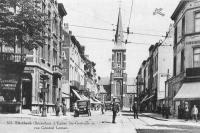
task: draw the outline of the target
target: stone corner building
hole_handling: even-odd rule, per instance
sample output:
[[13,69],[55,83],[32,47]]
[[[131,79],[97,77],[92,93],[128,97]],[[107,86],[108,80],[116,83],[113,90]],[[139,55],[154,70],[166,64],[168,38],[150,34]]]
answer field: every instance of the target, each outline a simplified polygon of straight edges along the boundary
[[173,113],[176,117],[178,114],[178,110],[182,107],[184,108],[186,101],[189,105],[190,110],[195,103],[199,109],[200,105],[199,103],[200,97],[200,89],[199,91],[200,83],[200,42],[200,2],[199,0],[189,1],[182,0],[177,7],[171,17],[174,22],[174,50],[173,77],[168,80],[168,103],[171,108],[172,108],[173,112]]
[[[20,112],[21,109],[40,111],[43,102],[44,96],[47,107],[47,111],[49,112],[53,111],[53,108],[57,99],[61,100],[61,81],[62,73],[61,66],[62,68],[61,59],[61,48],[63,40],[62,39],[63,34],[62,33],[63,17],[67,14],[64,8],[63,4],[59,3],[55,0],[46,0],[41,3],[41,11],[48,14],[49,23],[47,27],[47,31],[48,32],[44,33],[47,37],[45,41],[46,45],[40,47],[31,51],[29,51],[19,45],[14,48],[3,46],[1,47],[0,58],[0,77],[1,81],[0,98],[0,112]],[[42,89],[45,88],[45,95]]]

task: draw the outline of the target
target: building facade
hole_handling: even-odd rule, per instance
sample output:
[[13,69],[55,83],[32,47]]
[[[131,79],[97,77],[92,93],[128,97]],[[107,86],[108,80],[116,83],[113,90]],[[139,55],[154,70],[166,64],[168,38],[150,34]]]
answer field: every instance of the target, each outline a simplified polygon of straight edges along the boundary
[[[42,1],[41,6],[42,13],[46,13],[49,21],[48,24],[45,28],[47,29],[45,33],[41,33],[46,37],[45,41],[45,45],[39,47],[30,51],[25,48],[21,47],[17,45],[15,51],[14,56],[19,57],[16,56],[20,51],[26,55],[26,63],[24,67],[23,72],[20,72],[21,83],[17,85],[21,90],[19,93],[20,98],[16,99],[17,98],[12,98],[13,102],[19,101],[21,106],[22,110],[25,109],[30,110],[36,112],[40,112],[44,102],[46,104],[48,112],[52,112],[56,101],[61,99],[60,90],[61,92],[61,79],[62,75],[61,68],[62,67],[61,60],[61,55],[62,35],[62,31],[63,17],[67,14],[64,8],[63,4],[59,3],[55,0],[48,0],[46,1]],[[7,75],[5,78],[3,76],[1,82],[3,82],[12,81],[14,83],[11,75],[11,77]],[[9,52],[3,50],[7,49],[4,47],[2,52]],[[20,55],[19,58],[24,59]],[[6,110],[9,112],[11,110]]]
[[172,45],[173,41],[173,29],[171,25],[170,29],[165,38],[164,41],[157,43],[154,45],[150,46],[149,51],[149,58],[143,62],[138,73],[138,92],[140,104],[140,110],[143,111],[156,111],[160,112],[161,107],[165,104],[166,92],[166,87],[165,82],[169,77],[169,75],[172,75],[173,65],[173,49]]
[[200,98],[199,91],[199,74],[200,60],[199,55],[200,45],[199,41],[200,33],[199,35],[200,29],[200,23],[199,19],[200,13],[200,0],[188,1],[181,0],[179,4],[172,15],[171,18],[174,22],[174,57],[173,76],[172,78],[168,80],[168,97],[169,97],[168,101],[169,106],[171,106],[173,114],[177,117],[179,108],[181,108],[188,104],[191,112],[192,105],[196,104],[199,108],[199,96]]

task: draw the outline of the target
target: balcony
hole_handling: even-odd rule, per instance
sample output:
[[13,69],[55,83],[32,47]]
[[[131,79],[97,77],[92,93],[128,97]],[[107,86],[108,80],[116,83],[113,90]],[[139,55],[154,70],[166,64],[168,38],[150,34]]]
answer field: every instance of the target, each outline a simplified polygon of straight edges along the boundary
[[62,69],[60,65],[53,65],[53,74],[59,77],[63,76],[62,75]]
[[80,82],[73,80],[71,81],[70,82],[70,86],[72,86],[79,90],[80,88]]
[[185,80],[186,82],[190,82],[193,81],[191,82],[199,81],[200,77],[200,68],[187,68],[186,71],[186,76]]
[[186,76],[189,77],[195,77],[199,76],[200,78],[200,68],[187,68],[186,71]]
[[2,52],[1,54],[0,52],[0,63],[5,64],[20,64],[25,65],[26,63],[26,55],[25,54],[15,53],[6,53]]

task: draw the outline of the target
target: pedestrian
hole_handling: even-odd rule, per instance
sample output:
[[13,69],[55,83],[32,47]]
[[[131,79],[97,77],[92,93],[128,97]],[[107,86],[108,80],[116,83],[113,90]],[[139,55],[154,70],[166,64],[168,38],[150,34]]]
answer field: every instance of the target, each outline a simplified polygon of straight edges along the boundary
[[167,106],[166,105],[165,110],[166,119],[168,119],[170,114],[170,108],[171,107]]
[[88,110],[88,116],[91,116],[91,110],[90,112],[91,107],[91,103],[89,101],[87,104],[88,108],[87,106]]
[[136,102],[134,105],[133,103],[132,109],[134,113],[134,119],[138,119],[138,110],[136,106]]
[[198,109],[195,104],[192,109],[192,115],[193,119],[197,120],[195,121],[197,122]]
[[101,110],[102,114],[104,114],[104,110],[105,106],[103,102],[102,102],[101,106]]
[[186,103],[185,108],[184,112],[185,110],[185,120],[188,121],[189,117],[189,108],[188,103]]
[[56,116],[59,116],[60,108],[60,103],[58,98],[57,101],[55,105]]
[[165,113],[165,105],[163,103],[162,108],[162,117],[164,117]]
[[66,109],[66,105],[63,101],[62,110],[63,116],[66,116],[67,108]]
[[114,99],[112,106],[113,117],[112,118],[112,123],[115,123],[116,116],[119,111],[119,106],[115,101]]

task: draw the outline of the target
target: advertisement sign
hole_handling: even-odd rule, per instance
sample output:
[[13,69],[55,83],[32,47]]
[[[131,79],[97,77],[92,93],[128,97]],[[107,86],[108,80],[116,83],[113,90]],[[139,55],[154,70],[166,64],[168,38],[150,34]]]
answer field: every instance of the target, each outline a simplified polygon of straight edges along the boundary
[[5,79],[4,81],[4,79],[0,81],[0,83],[2,90],[15,90],[15,89],[17,85],[17,80],[15,79]]

